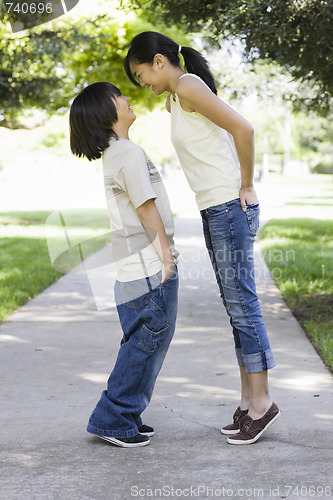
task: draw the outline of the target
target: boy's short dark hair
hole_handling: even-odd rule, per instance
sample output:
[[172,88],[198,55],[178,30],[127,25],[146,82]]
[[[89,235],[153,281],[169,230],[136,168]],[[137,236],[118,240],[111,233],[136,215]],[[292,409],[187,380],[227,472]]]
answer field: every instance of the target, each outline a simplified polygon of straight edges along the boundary
[[117,137],[116,133],[113,131],[112,126],[118,119],[117,113],[114,100],[121,95],[120,90],[112,84],[107,82],[98,82],[85,87],[75,98],[71,106],[69,119],[70,123],[70,147],[73,154],[79,157],[86,156],[89,161],[100,158],[103,152],[109,145],[109,141],[111,137]]

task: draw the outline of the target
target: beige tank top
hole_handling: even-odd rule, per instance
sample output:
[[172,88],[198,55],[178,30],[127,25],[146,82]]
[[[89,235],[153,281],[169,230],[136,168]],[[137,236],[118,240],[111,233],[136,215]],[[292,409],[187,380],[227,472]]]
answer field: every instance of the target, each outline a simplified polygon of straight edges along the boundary
[[[176,151],[183,170],[191,188],[195,192],[198,208],[201,210],[227,202],[239,197],[239,192],[241,183],[239,165],[236,149],[232,137],[228,132],[197,112],[185,112],[181,106],[177,95],[170,98],[171,114],[171,139]],[[180,78],[191,76],[197,78],[205,84],[198,76],[186,74]]]

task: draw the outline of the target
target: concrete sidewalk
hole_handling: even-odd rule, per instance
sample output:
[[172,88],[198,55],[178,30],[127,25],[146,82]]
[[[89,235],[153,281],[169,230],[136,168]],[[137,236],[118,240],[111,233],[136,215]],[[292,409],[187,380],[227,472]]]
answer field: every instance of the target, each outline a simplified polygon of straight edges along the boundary
[[283,414],[256,444],[247,446],[230,446],[218,429],[229,422],[239,399],[239,382],[229,321],[220,302],[217,287],[204,246],[199,218],[176,219],[176,243],[181,253],[179,314],[175,336],[158,380],[151,404],[145,413],[145,422],[155,428],[156,432],[148,448],[118,449],[85,432],[87,420],[105,385],[117,353],[121,332],[115,308],[97,312],[85,270],[81,266],[67,275],[19,310],[0,326],[1,358],[1,459],[0,500],[127,500],[133,498],[212,498],[255,499],[286,498],[308,499],[333,497],[332,473],[333,465],[332,427],[333,421],[333,380],[279,295],[260,254],[256,254],[257,282],[263,312],[277,364],[270,374],[271,393]]

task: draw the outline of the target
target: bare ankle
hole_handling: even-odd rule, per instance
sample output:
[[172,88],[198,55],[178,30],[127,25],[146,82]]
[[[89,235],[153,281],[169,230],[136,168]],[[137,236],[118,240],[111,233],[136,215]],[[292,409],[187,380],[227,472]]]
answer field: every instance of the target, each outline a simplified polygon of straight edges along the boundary
[[249,409],[250,403],[250,398],[244,397],[242,397],[240,403],[240,408],[242,411],[247,410]]
[[248,413],[250,417],[254,420],[256,420],[264,416],[272,404],[272,400],[270,398],[266,398],[258,401],[251,401],[249,407],[249,411]]

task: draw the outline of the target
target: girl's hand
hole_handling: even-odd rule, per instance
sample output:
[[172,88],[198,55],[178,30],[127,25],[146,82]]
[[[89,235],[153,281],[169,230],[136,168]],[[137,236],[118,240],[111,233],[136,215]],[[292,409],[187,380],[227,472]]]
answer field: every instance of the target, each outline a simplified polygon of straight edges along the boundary
[[239,192],[242,210],[246,213],[246,205],[249,204],[254,204],[258,203],[258,198],[255,190],[253,186],[252,187],[244,188],[242,187]]

